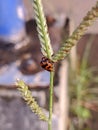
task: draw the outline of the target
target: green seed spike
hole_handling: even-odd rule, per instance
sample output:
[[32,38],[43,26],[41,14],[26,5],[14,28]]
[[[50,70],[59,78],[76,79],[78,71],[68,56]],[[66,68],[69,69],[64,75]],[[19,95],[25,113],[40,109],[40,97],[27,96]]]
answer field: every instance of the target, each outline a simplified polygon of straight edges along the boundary
[[23,98],[26,102],[28,106],[29,106],[33,113],[34,112],[37,116],[38,114],[39,119],[46,121],[48,121],[48,119],[45,114],[44,114],[42,110],[39,106],[35,100],[32,96],[32,94],[30,90],[29,90],[27,85],[21,80],[17,80],[16,85],[18,89],[21,93]]
[[41,50],[42,54],[50,59],[51,59],[52,53],[53,55],[53,50],[50,43],[50,40],[48,32],[48,28],[46,22],[45,15],[44,17],[43,7],[41,3],[41,0],[33,0],[33,6],[35,14],[35,16],[37,24],[37,29],[41,45]]
[[59,51],[54,55],[53,56],[52,58],[53,62],[56,62],[65,58],[69,53],[71,49],[78,41],[82,36],[88,28],[88,27],[92,25],[95,20],[97,19],[98,15],[98,1],[95,6],[95,7],[92,8],[91,11],[88,12],[86,16],[85,16],[83,20],[73,33],[70,37],[69,35],[69,37],[62,45]]

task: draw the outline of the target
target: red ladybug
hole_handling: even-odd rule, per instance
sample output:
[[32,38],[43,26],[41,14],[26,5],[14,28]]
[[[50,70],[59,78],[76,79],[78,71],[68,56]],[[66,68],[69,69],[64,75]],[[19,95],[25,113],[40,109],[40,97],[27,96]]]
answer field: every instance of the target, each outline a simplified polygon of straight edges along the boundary
[[54,64],[53,66],[54,62],[50,60],[50,59],[46,57],[42,57],[42,59],[40,63],[41,67],[48,71],[53,71],[54,69]]

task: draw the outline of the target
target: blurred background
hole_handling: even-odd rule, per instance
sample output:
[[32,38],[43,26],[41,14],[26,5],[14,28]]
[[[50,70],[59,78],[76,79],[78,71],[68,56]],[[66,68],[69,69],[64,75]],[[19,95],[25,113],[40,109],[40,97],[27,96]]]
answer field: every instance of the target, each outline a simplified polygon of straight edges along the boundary
[[[47,123],[41,121],[33,114],[25,103],[22,99],[19,92],[17,90],[15,84],[16,78],[21,79],[25,81],[29,86],[32,92],[32,94],[38,102],[38,103],[45,111],[48,115],[49,93],[49,72],[43,70],[40,66],[40,62],[42,55],[40,49],[40,45],[37,33],[36,26],[32,4],[32,0],[31,1],[27,0],[0,0],[0,130],[47,130]],[[53,130],[98,130],[98,59],[98,23],[97,19],[93,26],[91,26],[84,36],[80,40],[76,46],[72,49],[69,56],[65,59],[56,64],[55,78],[54,85],[54,94],[53,117]],[[43,5],[48,27],[49,33],[51,39],[51,43],[55,54],[61,45],[62,41],[66,40],[67,37],[72,34],[74,30],[79,24],[87,12],[95,5],[97,0],[87,0],[85,3],[85,0],[57,0],[42,0]]]

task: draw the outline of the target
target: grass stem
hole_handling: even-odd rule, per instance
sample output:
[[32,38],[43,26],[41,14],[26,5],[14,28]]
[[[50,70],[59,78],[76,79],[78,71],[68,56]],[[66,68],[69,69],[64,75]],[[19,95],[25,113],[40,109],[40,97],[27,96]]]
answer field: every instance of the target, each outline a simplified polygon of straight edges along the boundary
[[48,130],[52,130],[52,114],[53,100],[53,82],[54,76],[54,72],[50,72],[50,94],[49,99],[50,97],[49,102],[49,113],[48,126]]

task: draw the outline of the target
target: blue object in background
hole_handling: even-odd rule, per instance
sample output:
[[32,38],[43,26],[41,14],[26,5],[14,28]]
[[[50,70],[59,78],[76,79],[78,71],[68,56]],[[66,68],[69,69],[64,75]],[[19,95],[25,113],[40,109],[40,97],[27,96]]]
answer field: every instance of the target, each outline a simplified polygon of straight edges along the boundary
[[21,40],[25,35],[25,28],[24,13],[24,8],[23,1],[21,0],[0,0],[0,40],[10,42],[17,42]]

